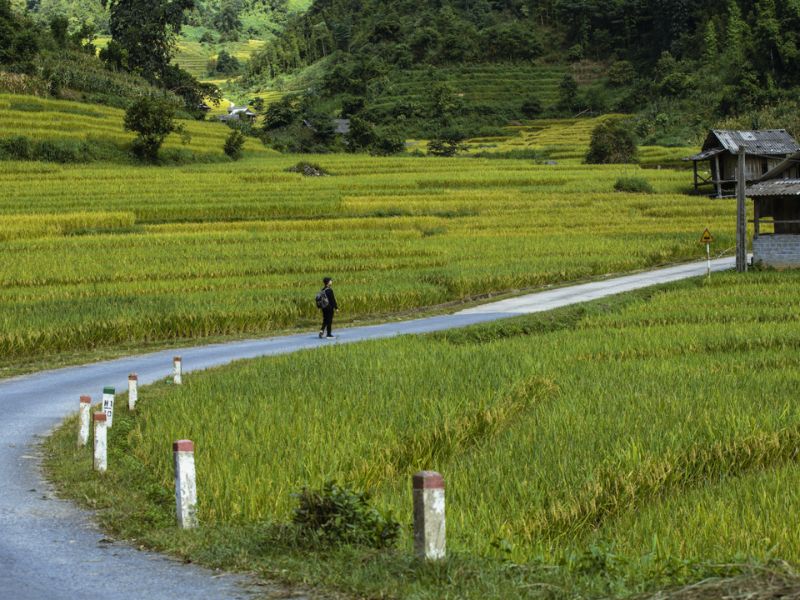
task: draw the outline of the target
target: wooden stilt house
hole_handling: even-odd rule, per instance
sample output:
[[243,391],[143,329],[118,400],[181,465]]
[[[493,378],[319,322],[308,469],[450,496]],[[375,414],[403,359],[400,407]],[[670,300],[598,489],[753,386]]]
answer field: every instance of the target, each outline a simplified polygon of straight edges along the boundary
[[754,219],[753,258],[754,262],[779,268],[800,267],[800,151],[787,158],[771,169],[752,185],[747,188],[747,195],[754,201]]
[[[746,181],[750,183],[757,180],[779,164],[786,157],[800,150],[800,145],[785,129],[774,130],[735,131],[731,130],[711,130],[704,143],[701,152],[684,160],[693,161],[694,181],[694,188],[697,193],[707,186],[710,196],[718,198],[735,196],[738,171],[737,155],[740,147],[744,147],[746,152]],[[709,163],[705,168],[700,167],[701,163]]]

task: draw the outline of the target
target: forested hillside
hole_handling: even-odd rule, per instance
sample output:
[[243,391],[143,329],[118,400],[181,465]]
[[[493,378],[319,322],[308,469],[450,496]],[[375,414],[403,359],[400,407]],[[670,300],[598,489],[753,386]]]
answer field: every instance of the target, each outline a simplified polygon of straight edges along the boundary
[[[251,61],[247,82],[253,86],[295,73],[324,60],[324,76],[315,93],[352,113],[361,113],[374,122],[407,125],[424,121],[429,130],[435,124],[429,111],[413,104],[421,98],[406,97],[387,110],[386,96],[396,96],[391,89],[406,71],[497,62],[500,75],[509,63],[572,66],[556,99],[515,92],[518,100],[513,110],[489,102],[465,103],[471,122],[535,116],[538,111],[565,116],[582,112],[643,112],[642,134],[646,136],[687,133],[726,117],[741,117],[756,125],[773,124],[796,112],[793,89],[800,84],[798,37],[800,30],[800,3],[796,0],[731,0],[724,2],[677,0],[434,0],[316,0],[306,13],[291,20],[278,39],[264,47]],[[445,76],[443,82],[453,84],[452,94],[458,104],[461,82]],[[577,95],[570,77],[585,88]],[[383,106],[380,110],[369,110],[375,104]],[[580,80],[587,71],[594,76]]]

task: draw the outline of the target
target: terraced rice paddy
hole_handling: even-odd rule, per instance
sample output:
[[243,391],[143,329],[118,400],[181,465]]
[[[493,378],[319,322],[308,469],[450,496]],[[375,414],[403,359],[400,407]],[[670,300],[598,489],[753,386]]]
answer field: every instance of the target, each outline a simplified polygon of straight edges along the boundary
[[184,69],[200,80],[205,81],[209,80],[208,66],[210,61],[217,58],[219,52],[223,49],[243,63],[245,63],[255,51],[264,46],[266,42],[262,40],[247,40],[236,42],[227,42],[223,44],[201,44],[200,42],[182,39],[178,42],[175,55],[172,62]]
[[[135,134],[123,130],[124,111],[104,106],[18,95],[0,94],[0,139],[21,135],[33,140],[77,140],[101,144],[110,144],[127,153]],[[221,148],[230,130],[222,124],[193,121],[183,121],[191,139],[185,145],[177,133],[168,137],[163,148],[167,151],[185,152],[210,160],[227,160]],[[246,151],[253,154],[265,154],[271,152],[258,141],[247,140]],[[7,163],[0,165],[0,176],[12,173],[17,169]],[[81,187],[78,178],[71,187]],[[32,174],[41,167],[33,167]],[[69,189],[62,189],[62,193],[69,193]],[[3,190],[3,197],[11,191]]]
[[486,64],[482,65],[467,65],[437,68],[435,72],[425,68],[409,69],[391,79],[388,86],[376,101],[370,104],[371,108],[380,109],[388,106],[411,102],[421,102],[430,95],[431,84],[436,81],[447,81],[466,104],[472,106],[484,104],[496,108],[507,108],[517,113],[522,100],[532,96],[538,97],[545,107],[557,103],[559,85],[567,70],[559,67],[544,67],[521,64]]
[[[612,114],[596,118],[570,119],[542,119],[506,127],[507,134],[502,136],[476,138],[468,141],[469,152],[495,152],[534,151],[539,154],[542,160],[573,163],[582,163],[587,153],[593,129],[603,120],[620,118],[625,116]],[[639,159],[641,164],[647,166],[680,166],[683,158],[691,155],[695,149],[690,147],[641,146],[639,150]]]
[[254,154],[239,163],[153,168],[106,164],[67,166],[38,163],[4,163],[0,178],[0,241],[5,259],[0,267],[0,354],[6,362],[40,353],[108,347],[123,341],[142,342],[225,335],[252,335],[312,324],[317,316],[311,299],[322,275],[335,275],[343,298],[342,318],[349,319],[392,313],[509,290],[534,287],[637,269],[698,256],[697,236],[706,225],[718,234],[719,250],[732,246],[733,205],[684,196],[686,173],[656,170],[645,174],[660,193],[654,195],[622,194],[611,191],[618,176],[639,170],[632,167],[545,167],[518,161],[463,159],[380,159],[363,156],[322,156],[316,159],[334,175],[312,179],[284,171],[301,157]]

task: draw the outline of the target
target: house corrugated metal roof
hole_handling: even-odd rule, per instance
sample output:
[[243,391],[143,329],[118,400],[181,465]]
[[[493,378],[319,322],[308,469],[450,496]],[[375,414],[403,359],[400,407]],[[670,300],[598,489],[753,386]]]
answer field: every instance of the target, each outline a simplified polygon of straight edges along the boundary
[[800,196],[800,179],[771,179],[773,180],[763,181],[753,185],[746,190],[746,195],[751,197],[772,196],[790,196],[795,195]]
[[724,149],[734,154],[738,153],[740,146],[744,147],[746,153],[762,155],[784,155],[800,151],[800,145],[784,128],[774,130],[712,130],[704,145],[703,151],[719,145],[713,141],[715,137]]
[[687,157],[682,160],[689,161],[698,161],[705,160],[721,153],[725,152],[724,148],[718,147],[720,148],[714,148],[707,150],[705,150],[695,155]]
[[350,131],[350,119],[333,119],[332,122],[336,133],[344,135],[348,134]]

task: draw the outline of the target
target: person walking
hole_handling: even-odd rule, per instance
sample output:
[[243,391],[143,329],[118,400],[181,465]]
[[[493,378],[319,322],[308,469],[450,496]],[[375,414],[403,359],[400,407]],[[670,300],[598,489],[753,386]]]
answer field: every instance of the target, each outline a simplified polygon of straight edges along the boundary
[[332,325],[334,313],[338,310],[338,307],[332,285],[333,281],[330,277],[326,277],[322,280],[324,285],[322,289],[317,295],[317,305],[322,311],[323,318],[322,327],[319,333],[319,338],[326,338],[330,339],[335,337],[332,333]]

